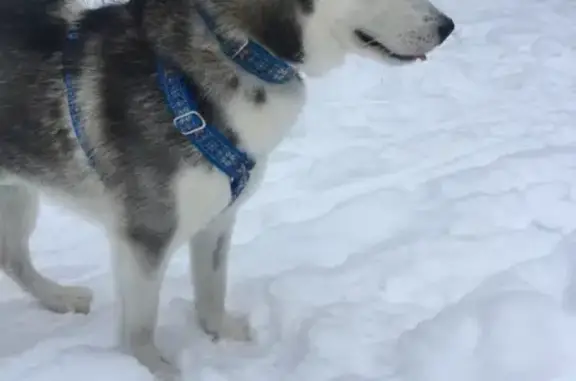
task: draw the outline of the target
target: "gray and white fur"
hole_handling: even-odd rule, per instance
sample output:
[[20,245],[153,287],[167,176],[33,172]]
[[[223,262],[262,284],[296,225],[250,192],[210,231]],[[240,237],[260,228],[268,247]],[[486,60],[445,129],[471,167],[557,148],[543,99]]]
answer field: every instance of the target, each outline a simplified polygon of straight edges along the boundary
[[[212,14],[221,32],[235,40],[254,39],[308,76],[319,76],[342,64],[347,54],[360,54],[392,65],[412,63],[442,43],[454,29],[453,21],[425,0],[138,0],[87,11],[63,0],[0,0],[0,264],[4,272],[45,307],[56,312],[89,312],[92,295],[89,289],[60,285],[44,277],[31,265],[29,243],[38,213],[39,190],[104,226],[111,243],[114,259],[114,271],[120,309],[119,325],[121,345],[155,374],[174,370],[154,345],[160,285],[171,253],[187,241],[190,245],[197,314],[200,327],[213,338],[250,339],[252,333],[246,317],[228,314],[225,309],[226,264],[237,208],[255,192],[264,174],[268,155],[290,130],[305,103],[305,81],[301,76],[284,85],[271,85],[245,73],[220,51],[217,42],[195,10],[198,3]],[[251,180],[241,197],[230,207],[229,179],[207,162],[174,128],[156,77],[156,57],[169,57],[188,76],[204,117],[257,161]],[[92,167],[73,133],[62,75],[62,58],[67,28],[73,20],[79,23],[83,47],[72,63],[85,132],[95,163]]]

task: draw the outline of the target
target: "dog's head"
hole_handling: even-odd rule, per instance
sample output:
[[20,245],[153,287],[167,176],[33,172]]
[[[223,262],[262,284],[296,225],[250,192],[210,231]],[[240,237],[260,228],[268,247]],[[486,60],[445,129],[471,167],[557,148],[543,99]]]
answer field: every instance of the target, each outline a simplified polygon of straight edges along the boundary
[[439,45],[451,34],[454,28],[454,22],[434,6],[427,0],[298,0],[303,8],[302,42],[304,53],[303,71],[310,75],[317,75],[341,64],[345,56],[350,53],[362,55],[389,64],[404,64],[427,58],[426,54]]

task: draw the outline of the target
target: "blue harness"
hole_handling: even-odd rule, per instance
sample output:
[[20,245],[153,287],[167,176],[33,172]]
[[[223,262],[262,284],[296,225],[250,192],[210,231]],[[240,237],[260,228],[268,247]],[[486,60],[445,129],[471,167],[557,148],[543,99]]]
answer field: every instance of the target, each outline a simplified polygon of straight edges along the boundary
[[[231,202],[235,201],[244,189],[250,177],[250,172],[256,163],[243,151],[236,147],[217,129],[205,120],[201,114],[195,96],[191,93],[184,74],[180,71],[163,63],[161,59],[157,59],[157,74],[159,85],[163,92],[167,104],[174,118],[173,125],[209,162],[229,177],[232,198]],[[268,83],[275,84],[284,84],[299,76],[297,71],[283,60],[275,56],[262,46],[251,40],[240,42],[226,38],[217,31],[217,26],[203,9],[197,10],[208,28],[218,40],[222,52],[244,70]],[[74,62],[77,55],[81,54],[82,49],[80,39],[79,26],[73,25],[67,35],[67,46],[63,55],[63,76],[67,92],[69,110],[74,132],[91,165],[95,165],[92,149],[83,136],[84,130],[73,81],[75,73]]]

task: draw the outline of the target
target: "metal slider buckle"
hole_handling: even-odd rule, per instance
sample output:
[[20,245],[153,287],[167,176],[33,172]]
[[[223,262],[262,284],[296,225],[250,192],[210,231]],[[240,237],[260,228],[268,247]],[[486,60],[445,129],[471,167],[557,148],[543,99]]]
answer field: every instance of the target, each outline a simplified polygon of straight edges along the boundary
[[[183,135],[188,135],[193,134],[202,130],[205,129],[206,125],[206,121],[198,111],[192,110],[194,111],[190,111],[178,116],[178,117],[174,118],[173,123],[177,129],[178,128],[181,131]],[[194,116],[198,118],[201,122],[201,125],[191,129],[180,129],[177,124],[181,119],[189,117],[190,116]]]

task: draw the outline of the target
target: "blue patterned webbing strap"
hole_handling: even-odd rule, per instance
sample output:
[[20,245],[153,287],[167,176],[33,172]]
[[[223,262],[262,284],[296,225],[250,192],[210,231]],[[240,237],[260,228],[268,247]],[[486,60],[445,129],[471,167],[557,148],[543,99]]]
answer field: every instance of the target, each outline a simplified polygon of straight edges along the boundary
[[74,78],[78,71],[77,64],[83,49],[83,42],[80,36],[80,27],[76,24],[72,24],[67,32],[66,39],[62,55],[62,73],[67,95],[67,102],[72,125],[74,132],[79,143],[86,155],[91,167],[95,165],[92,148],[89,145],[84,135],[85,129],[77,99],[77,95],[74,82]]
[[225,37],[220,33],[214,20],[201,6],[197,5],[196,9],[208,28],[218,41],[222,52],[226,55],[244,70],[266,82],[273,84],[284,84],[299,76],[298,71],[284,60],[274,55],[261,45],[251,40],[247,40],[243,42],[233,40]]
[[174,127],[195,146],[209,162],[229,177],[232,197],[232,203],[242,193],[250,177],[250,172],[256,164],[247,154],[236,147],[218,129],[207,123],[199,111],[198,104],[190,92],[185,77],[178,71],[167,67],[158,59],[157,68],[158,79],[167,102],[174,116]]

